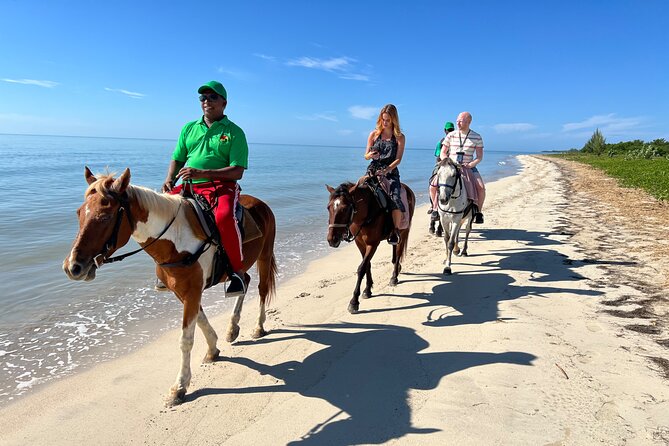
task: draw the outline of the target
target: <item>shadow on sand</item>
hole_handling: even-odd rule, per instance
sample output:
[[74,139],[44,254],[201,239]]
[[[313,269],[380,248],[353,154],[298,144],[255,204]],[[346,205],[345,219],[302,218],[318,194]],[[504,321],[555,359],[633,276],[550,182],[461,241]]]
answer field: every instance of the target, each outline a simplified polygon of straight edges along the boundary
[[[438,427],[418,428],[412,426],[408,394],[411,389],[433,390],[443,377],[469,368],[499,363],[530,366],[536,356],[526,352],[442,352],[420,353],[430,345],[411,328],[392,325],[353,323],[336,323],[275,330],[266,338],[253,343],[258,344],[279,342],[292,339],[304,339],[325,347],[302,360],[267,366],[247,358],[231,358],[227,360],[282,380],[282,385],[234,388],[203,388],[187,396],[187,401],[210,395],[278,392],[295,393],[306,397],[322,399],[338,408],[339,412],[319,422],[292,443],[329,444],[378,444],[410,434],[427,434],[438,431]],[[565,283],[583,279],[565,259],[563,255],[548,247],[561,243],[548,238],[549,233],[512,230],[484,230],[478,232],[484,240],[511,239],[523,241],[518,248],[492,253],[497,259],[479,264],[480,270],[459,273],[449,276],[442,276],[440,262],[435,262],[435,274],[402,273],[403,283],[443,277],[444,282],[434,287],[432,293],[388,294],[410,300],[408,305],[362,310],[356,317],[363,318],[365,313],[388,312],[425,308],[426,312],[423,324],[437,329],[464,324],[479,324],[499,320],[498,303],[505,300],[533,297],[549,298],[558,293],[594,296],[603,294],[595,290],[563,287]],[[518,286],[509,271],[524,271],[536,285]],[[244,346],[252,342],[239,342]]]
[[473,367],[499,363],[530,365],[535,356],[522,352],[489,353],[481,352],[454,352],[420,353],[430,345],[410,328],[390,325],[341,323],[309,326],[292,329],[275,330],[269,337],[255,342],[255,344],[279,342],[291,339],[305,339],[325,347],[307,357],[302,362],[292,361],[272,366],[261,364],[247,358],[229,358],[228,361],[240,364],[283,381],[281,385],[230,389],[216,388],[203,388],[186,397],[189,401],[208,395],[277,392],[296,393],[306,397],[322,399],[340,409],[338,413],[323,420],[290,444],[378,444],[410,434],[427,434],[438,431],[438,428],[416,428],[412,426],[408,395],[409,389],[434,389],[444,376]]

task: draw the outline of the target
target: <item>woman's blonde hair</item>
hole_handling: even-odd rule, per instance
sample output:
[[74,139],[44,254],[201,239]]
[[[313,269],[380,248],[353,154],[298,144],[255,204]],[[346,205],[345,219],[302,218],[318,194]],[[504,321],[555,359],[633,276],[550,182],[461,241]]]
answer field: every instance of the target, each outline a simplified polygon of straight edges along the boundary
[[386,104],[381,110],[378,116],[375,131],[377,137],[381,134],[382,130],[382,117],[384,113],[387,113],[390,117],[393,127],[393,133],[396,138],[400,136],[401,132],[398,114],[397,109],[393,104]]

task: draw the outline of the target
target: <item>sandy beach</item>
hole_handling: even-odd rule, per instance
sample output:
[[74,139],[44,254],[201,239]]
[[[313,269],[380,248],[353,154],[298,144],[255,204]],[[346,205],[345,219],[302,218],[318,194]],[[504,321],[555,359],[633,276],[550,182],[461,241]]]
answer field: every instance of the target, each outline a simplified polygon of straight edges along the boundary
[[231,346],[223,341],[228,315],[211,318],[219,336],[220,361],[200,366],[206,345],[198,331],[193,356],[193,378],[184,405],[167,409],[162,402],[176,375],[180,356],[177,331],[168,332],[138,351],[53,383],[0,410],[0,443],[4,445],[105,444],[180,445],[314,444],[321,445],[373,444],[544,445],[660,445],[669,443],[669,337],[667,287],[669,283],[667,206],[637,192],[625,190],[592,169],[561,161],[523,155],[521,173],[489,184],[485,224],[474,228],[467,257],[454,259],[452,276],[443,276],[444,241],[428,234],[426,207],[416,210],[409,248],[398,286],[390,288],[390,248],[382,245],[373,260],[374,296],[361,302],[359,315],[346,312],[360,255],[354,245],[346,245],[310,265],[303,274],[281,285],[268,313],[269,336],[255,342],[250,336],[257,313],[257,301],[247,301],[242,315],[240,339]]

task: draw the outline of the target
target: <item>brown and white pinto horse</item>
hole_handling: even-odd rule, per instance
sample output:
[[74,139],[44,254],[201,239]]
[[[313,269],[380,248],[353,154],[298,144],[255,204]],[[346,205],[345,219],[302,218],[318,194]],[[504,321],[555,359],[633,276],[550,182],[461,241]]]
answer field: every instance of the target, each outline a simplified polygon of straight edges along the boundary
[[[140,186],[130,185],[130,172],[127,168],[118,179],[109,174],[96,178],[86,166],[85,175],[88,186],[82,206],[78,209],[79,229],[70,253],[63,263],[64,272],[72,280],[93,280],[100,265],[132,238],[156,261],[156,274],[183,304],[183,316],[180,346],[182,353],[181,366],[166,403],[172,405],[182,403],[191,379],[190,359],[196,324],[201,328],[209,347],[203,362],[213,362],[218,356],[217,335],[201,308],[201,297],[210,271],[215,249],[209,248],[192,265],[179,264],[198,250],[207,238],[199,223],[192,207],[179,195],[161,194]],[[275,219],[271,209],[263,202],[251,196],[241,194],[240,202],[248,209],[262,232],[262,236],[243,245],[243,266],[246,271],[256,262],[259,276],[260,313],[252,336],[256,338],[264,336],[265,307],[275,292],[276,265],[274,253]],[[234,341],[239,333],[239,322],[243,301],[242,296],[237,298],[226,336],[228,342]]]
[[[388,238],[393,227],[391,217],[378,203],[373,192],[364,182],[355,184],[349,182],[342,184],[335,189],[328,185],[325,186],[330,193],[328,206],[329,216],[329,223],[327,239],[330,246],[335,248],[339,246],[342,240],[355,242],[363,258],[357,270],[357,280],[353,295],[347,310],[354,315],[359,309],[360,286],[364,275],[366,277],[366,286],[362,294],[362,298],[371,298],[373,282],[371,272],[371,261],[380,243]],[[393,246],[392,262],[394,267],[390,285],[394,286],[398,284],[398,275],[401,270],[401,261],[406,253],[410,228],[410,223],[408,228],[400,230],[400,244]],[[407,185],[401,184],[406,190],[409,207],[408,211],[411,220],[414,212],[415,198],[413,191]]]

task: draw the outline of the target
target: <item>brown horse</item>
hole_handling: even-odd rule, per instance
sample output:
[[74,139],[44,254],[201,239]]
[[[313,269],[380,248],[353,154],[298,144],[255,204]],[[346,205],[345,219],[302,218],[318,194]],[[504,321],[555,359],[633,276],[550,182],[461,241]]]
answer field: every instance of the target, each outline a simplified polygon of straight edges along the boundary
[[[330,193],[328,206],[329,216],[328,242],[331,247],[338,247],[342,240],[355,242],[362,256],[362,261],[357,270],[357,280],[353,295],[347,310],[354,315],[359,309],[360,286],[364,275],[366,278],[366,286],[362,294],[362,298],[370,298],[372,294],[371,260],[375,253],[381,241],[386,240],[393,228],[391,216],[379,204],[373,192],[365,182],[354,184],[349,182],[342,184],[335,189],[328,185],[325,186]],[[394,267],[390,285],[394,286],[398,284],[398,275],[401,270],[401,262],[407,250],[410,225],[409,227],[400,231],[400,244],[393,246],[392,262]],[[409,207],[408,211],[411,219],[414,213],[415,197],[413,192],[407,185],[401,184],[406,191]]]
[[[72,280],[93,280],[99,267],[114,260],[111,255],[133,238],[156,261],[156,274],[183,304],[182,332],[180,342],[182,354],[180,370],[166,402],[169,405],[181,404],[191,380],[190,358],[194,337],[195,325],[200,326],[209,347],[203,362],[213,362],[218,356],[217,335],[201,308],[201,297],[211,270],[215,248],[207,249],[197,258],[192,254],[202,250],[207,238],[197,219],[195,212],[185,199],[177,195],[161,194],[140,186],[130,185],[130,172],[128,168],[116,180],[111,174],[96,178],[86,166],[85,175],[88,186],[83,204],[78,210],[79,230],[70,253],[63,263],[64,272]],[[262,236],[243,244],[243,264],[246,271],[256,262],[259,276],[260,313],[252,337],[257,338],[264,336],[265,307],[275,292],[276,266],[274,253],[275,219],[271,209],[263,202],[251,196],[241,194],[239,202],[247,208],[261,231]],[[237,298],[226,336],[228,342],[234,341],[239,333],[239,322],[244,296]]]

